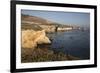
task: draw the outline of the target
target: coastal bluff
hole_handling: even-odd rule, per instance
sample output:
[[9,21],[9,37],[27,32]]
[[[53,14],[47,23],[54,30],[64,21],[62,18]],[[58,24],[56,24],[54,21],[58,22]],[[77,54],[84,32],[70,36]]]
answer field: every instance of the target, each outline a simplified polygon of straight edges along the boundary
[[73,26],[60,24],[55,22],[50,21],[39,17],[26,15],[22,15],[21,18],[22,29],[27,29],[40,30],[45,30],[45,32],[52,32],[65,31],[73,30]]

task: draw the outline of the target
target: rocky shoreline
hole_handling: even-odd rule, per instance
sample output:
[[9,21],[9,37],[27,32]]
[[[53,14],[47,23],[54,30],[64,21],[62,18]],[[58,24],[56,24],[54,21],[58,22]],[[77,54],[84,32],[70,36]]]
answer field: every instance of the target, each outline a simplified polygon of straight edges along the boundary
[[[74,29],[79,29],[69,25],[64,25],[50,21],[47,20],[39,17],[34,16],[24,15],[22,13],[21,18],[21,27],[22,35],[21,50],[21,61],[22,63],[33,62],[39,62],[54,61],[58,61],[73,60],[79,60],[79,58],[72,56],[69,54],[65,54],[61,52],[58,52],[50,49],[50,47],[49,49],[47,45],[47,47],[42,47],[38,46],[38,44],[47,43],[49,43],[49,40],[52,39],[47,37],[47,33],[52,33],[52,32],[54,33],[62,31],[72,31]],[[43,44],[42,46],[44,46]]]
[[42,48],[43,47],[38,47],[35,49],[22,48],[21,51],[22,52],[21,55],[21,61],[22,63],[33,62],[43,62],[56,61],[61,61],[74,60],[81,60],[79,58],[72,56],[68,54],[65,54],[61,52],[57,52],[47,48],[48,47]]

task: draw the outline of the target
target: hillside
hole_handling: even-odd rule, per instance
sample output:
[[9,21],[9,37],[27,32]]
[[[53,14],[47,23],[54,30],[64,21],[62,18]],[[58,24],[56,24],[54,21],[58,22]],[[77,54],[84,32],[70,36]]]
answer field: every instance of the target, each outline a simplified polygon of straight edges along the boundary
[[63,31],[72,30],[73,26],[61,24],[54,22],[51,21],[40,17],[35,16],[25,15],[22,14],[21,17],[21,25],[22,27],[20,28],[25,29],[29,29],[38,30],[42,30],[43,29],[47,31],[45,32],[54,32],[57,31],[55,32],[59,31]]
[[37,23],[45,24],[46,22],[46,20],[42,18],[34,16],[24,15],[22,14],[21,20],[24,21]]
[[51,25],[58,24],[53,22],[40,17],[35,16],[25,15],[22,14],[21,17],[22,23],[26,22],[26,23],[30,22],[31,23],[38,24],[47,25]]
[[[34,47],[34,50],[32,47],[31,49],[23,47],[21,49],[21,61],[22,63],[33,62],[39,62],[54,61],[58,61],[73,60],[79,60],[79,58],[72,56],[69,54],[65,54],[62,52],[58,52],[54,50],[52,50],[51,45],[52,44],[37,44],[37,47]],[[21,29],[27,31],[27,28],[30,32],[31,31],[30,29],[35,32],[41,32],[37,30],[43,30],[44,32],[46,31],[46,33],[45,38],[47,34],[50,34],[48,33],[47,32],[54,32],[63,31],[61,30],[66,31],[66,28],[68,31],[71,27],[72,26],[64,25],[50,21],[39,17],[34,16],[24,15],[22,13],[21,18]],[[28,45],[30,45],[31,43],[29,36],[27,34],[25,37],[26,38],[27,35],[28,37],[27,39],[28,41]],[[52,39],[50,36],[49,38],[49,40],[50,38],[52,43]],[[44,38],[45,37],[41,38],[43,39],[42,41],[43,43]],[[41,43],[41,39],[39,39],[38,42],[40,41]],[[34,37],[39,38],[35,36],[37,35],[37,33]],[[33,36],[32,35],[32,39],[33,41]],[[41,34],[43,37],[43,33]],[[24,42],[25,44],[27,43],[25,42]],[[32,32],[31,35],[33,34]],[[29,32],[28,33],[29,35]],[[39,36],[40,38],[40,35]],[[29,41],[28,39],[29,38]],[[30,44],[29,43],[30,41]]]

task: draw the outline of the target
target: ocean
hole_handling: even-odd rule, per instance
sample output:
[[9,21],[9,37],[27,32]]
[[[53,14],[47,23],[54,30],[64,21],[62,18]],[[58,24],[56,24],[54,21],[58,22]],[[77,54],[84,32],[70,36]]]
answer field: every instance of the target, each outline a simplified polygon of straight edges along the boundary
[[65,54],[69,54],[73,56],[77,57],[83,60],[84,59],[90,59],[90,34],[89,30],[82,31],[80,30],[74,30],[70,31],[66,31],[60,32],[50,33],[46,35],[51,39],[52,39],[51,48],[52,50],[65,53]]

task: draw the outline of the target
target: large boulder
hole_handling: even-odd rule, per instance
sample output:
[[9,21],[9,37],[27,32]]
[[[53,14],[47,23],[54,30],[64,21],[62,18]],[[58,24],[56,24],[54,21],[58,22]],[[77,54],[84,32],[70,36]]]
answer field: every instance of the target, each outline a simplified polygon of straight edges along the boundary
[[22,30],[21,34],[22,32],[21,40],[22,38],[21,43],[22,46],[20,47],[25,48],[33,48],[33,50],[36,46],[37,48],[37,44],[47,44],[51,43],[51,42],[47,36],[46,35],[45,30],[38,31],[30,30]]

